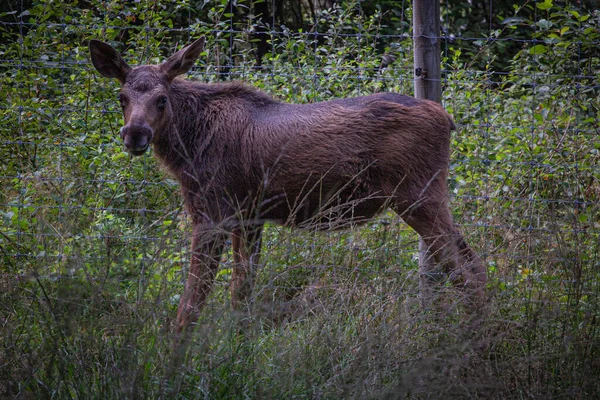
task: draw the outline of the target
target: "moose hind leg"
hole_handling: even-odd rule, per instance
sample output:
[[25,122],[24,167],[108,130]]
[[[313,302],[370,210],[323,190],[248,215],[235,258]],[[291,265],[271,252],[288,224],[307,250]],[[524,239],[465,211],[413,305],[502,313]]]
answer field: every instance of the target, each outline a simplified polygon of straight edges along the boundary
[[454,284],[464,289],[468,302],[475,306],[482,305],[484,300],[484,291],[486,280],[486,268],[478,256],[468,245],[459,231],[455,228],[450,211],[445,201],[440,203],[425,203],[401,216],[420,236],[419,244],[420,288],[424,299],[431,298],[435,285],[448,279]]
[[430,248],[430,244],[421,236],[419,236],[419,296],[421,301],[421,305],[428,306],[435,297],[436,289],[447,280],[447,274],[442,265],[436,262]]

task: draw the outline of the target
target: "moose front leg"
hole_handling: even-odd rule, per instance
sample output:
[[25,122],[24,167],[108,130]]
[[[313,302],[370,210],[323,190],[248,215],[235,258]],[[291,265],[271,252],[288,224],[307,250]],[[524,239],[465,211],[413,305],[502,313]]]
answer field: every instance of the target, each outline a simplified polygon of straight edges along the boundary
[[188,277],[183,295],[180,300],[177,315],[177,331],[180,332],[196,322],[204,305],[206,299],[212,288],[218,266],[222,253],[225,240],[225,235],[211,227],[207,227],[199,224],[194,226],[192,240],[192,249],[190,266]]
[[234,229],[232,233],[232,246],[234,261],[234,266],[232,271],[231,288],[232,305],[234,309],[240,311],[249,306],[248,301],[252,293],[257,265],[259,263],[261,242],[263,225],[253,225],[255,226],[243,227]]

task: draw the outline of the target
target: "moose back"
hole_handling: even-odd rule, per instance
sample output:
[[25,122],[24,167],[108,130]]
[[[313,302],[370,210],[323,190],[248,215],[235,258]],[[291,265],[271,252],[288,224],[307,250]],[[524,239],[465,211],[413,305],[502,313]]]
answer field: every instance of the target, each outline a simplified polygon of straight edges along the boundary
[[187,72],[202,52],[205,40],[200,38],[159,65],[147,65],[131,68],[110,45],[93,39],[89,45],[93,66],[105,77],[118,79],[122,86],[119,97],[125,121],[120,134],[126,148],[132,155],[142,155],[152,143],[157,158],[178,180],[193,227],[191,263],[184,293],[180,301],[177,319],[179,331],[196,321],[212,285],[227,236],[231,234],[234,259],[231,287],[233,306],[244,308],[252,290],[256,265],[259,260],[262,226],[268,221],[309,229],[336,229],[366,221],[389,206],[420,235],[421,287],[426,291],[437,271],[442,271],[464,289],[471,302],[481,302],[486,278],[486,268],[455,227],[448,205],[447,181],[450,135],[454,127],[451,117],[436,103],[398,94],[388,93],[309,104],[289,104],[275,100],[263,92],[239,83],[208,84],[175,78]]

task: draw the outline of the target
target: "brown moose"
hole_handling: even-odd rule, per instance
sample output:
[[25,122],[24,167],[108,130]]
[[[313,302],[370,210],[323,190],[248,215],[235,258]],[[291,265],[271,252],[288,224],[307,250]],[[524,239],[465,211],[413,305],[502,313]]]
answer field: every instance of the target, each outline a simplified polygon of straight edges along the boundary
[[203,49],[205,41],[203,37],[173,55],[165,63],[131,68],[111,46],[93,39],[89,45],[93,66],[105,77],[118,79],[122,86],[119,98],[126,122],[119,132],[127,150],[134,155],[142,155],[152,143],[156,157],[179,181],[187,210],[193,223],[191,266],[184,293],[179,304],[177,319],[179,331],[195,322],[210,291],[227,236],[231,232],[235,265],[231,282],[232,304],[238,308],[245,307],[253,285],[255,267],[259,261],[262,228],[265,220],[310,229],[336,229],[368,220],[389,206],[420,235],[421,287],[425,290],[439,270],[466,289],[467,298],[477,303],[481,301],[486,280],[486,268],[454,226],[448,205],[447,180],[450,134],[454,127],[451,117],[436,103],[398,94],[388,93],[309,104],[288,104],[275,100],[263,92],[239,83],[208,84],[175,78],[191,68]]

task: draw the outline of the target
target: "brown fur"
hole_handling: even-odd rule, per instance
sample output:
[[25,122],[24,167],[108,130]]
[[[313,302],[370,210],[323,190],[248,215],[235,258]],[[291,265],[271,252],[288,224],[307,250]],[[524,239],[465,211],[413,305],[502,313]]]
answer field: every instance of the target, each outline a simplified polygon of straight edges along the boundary
[[258,262],[261,231],[265,220],[310,229],[335,229],[367,220],[390,205],[423,238],[423,265],[429,266],[422,278],[426,282],[434,261],[468,288],[472,297],[481,298],[486,277],[484,265],[455,228],[448,207],[446,179],[449,160],[450,133],[454,125],[449,115],[436,103],[390,93],[304,105],[282,103],[255,89],[239,83],[206,84],[174,78],[190,69],[202,48],[203,38],[172,56],[164,64],[131,69],[110,46],[98,41],[90,42],[93,63],[102,74],[121,80],[125,123],[121,133],[127,148],[138,156],[152,143],[158,159],[180,182],[185,204],[193,222],[193,249],[190,273],[178,312],[178,327],[182,329],[195,321],[212,284],[227,232],[232,232],[235,266],[231,286],[233,304],[242,308],[252,290],[254,267]]

